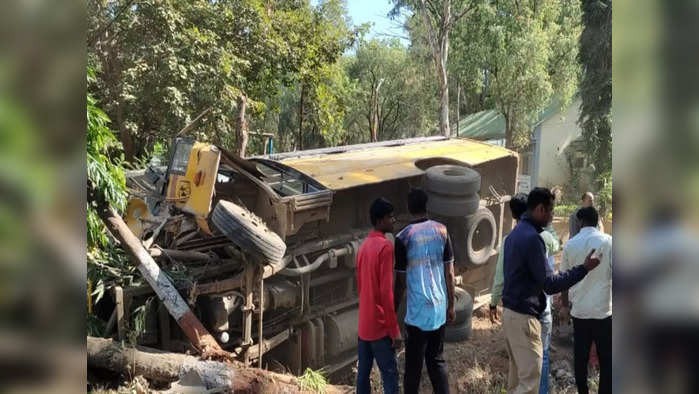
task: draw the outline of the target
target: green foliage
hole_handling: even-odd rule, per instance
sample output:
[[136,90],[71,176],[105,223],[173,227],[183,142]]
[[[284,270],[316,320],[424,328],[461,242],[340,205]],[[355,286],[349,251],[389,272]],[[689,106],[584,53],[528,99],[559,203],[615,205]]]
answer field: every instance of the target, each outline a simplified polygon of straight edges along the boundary
[[[86,97],[87,120],[86,133],[86,164],[88,180],[98,192],[102,194],[110,205],[118,210],[124,210],[126,202],[126,189],[124,172],[122,167],[121,152],[121,145],[108,126],[110,121],[107,115],[98,107],[95,99],[88,93]],[[107,284],[112,283],[130,283],[133,279],[135,274],[135,268],[129,264],[123,252],[110,241],[106,228],[96,212],[93,203],[87,202],[87,278],[94,290],[87,296],[92,298],[92,305],[96,304],[104,295]],[[99,331],[101,326],[96,316],[88,315],[88,332],[94,332]],[[94,83],[94,74],[91,68],[87,69],[88,83]]]
[[554,216],[557,217],[562,217],[567,218],[574,212],[579,208],[579,204],[556,204],[554,208]]
[[[451,135],[449,117],[449,81],[449,70],[450,36],[455,26],[463,23],[463,19],[471,14],[473,9],[481,0],[438,0],[434,1],[414,0],[393,0],[394,7],[390,14],[395,17],[404,9],[408,9],[413,12],[412,19],[419,21],[412,25],[420,27],[417,31],[423,38],[434,62],[436,79],[439,89],[439,121],[440,133],[447,137]],[[412,31],[410,36],[414,36],[416,31]]]
[[[92,183],[95,189],[102,193],[108,203],[118,210],[123,210],[126,202],[126,193],[125,178],[123,170],[120,166],[120,151],[121,145],[108,127],[110,121],[108,117],[96,104],[96,100],[88,93],[86,98],[87,108],[86,118],[87,122],[86,134],[87,173],[88,181]],[[88,204],[87,233],[88,250],[107,246],[108,242],[106,236],[105,230],[93,209],[92,205]],[[91,83],[93,74],[91,69],[88,69],[88,79]]]
[[597,194],[597,205],[599,208],[601,216],[606,217],[611,217],[612,213],[613,186],[611,170],[601,175],[598,179],[598,183],[600,184],[600,188]]
[[578,2],[521,2],[514,0],[504,0],[496,2],[479,2],[465,21],[455,26],[452,37],[454,52],[451,58],[451,68],[457,72],[459,78],[467,89],[485,90],[487,97],[486,107],[493,107],[504,114],[506,120],[507,144],[511,147],[523,147],[528,144],[532,125],[536,120],[539,114],[554,97],[559,98],[562,108],[568,105],[576,89],[579,66],[576,59],[578,37],[580,33],[580,14]]
[[611,132],[612,68],[611,38],[612,30],[612,0],[583,0],[582,4],[584,28],[579,40],[579,60],[583,67],[583,76],[580,86],[581,110],[578,122],[582,129],[582,134],[586,144],[586,149],[592,159],[594,165],[595,175],[599,188],[604,188],[605,174],[611,171],[612,162],[611,151],[612,147]]
[[236,100],[242,95],[247,96],[250,116],[261,117],[270,98],[277,96],[282,87],[300,79],[312,85],[318,70],[334,62],[351,42],[352,36],[342,19],[344,10],[339,0],[324,1],[314,7],[307,2],[248,0],[207,1],[143,0],[128,8],[110,25],[116,10],[123,8],[130,0],[114,0],[103,2],[88,2],[88,38],[107,26],[111,27],[88,51],[99,66],[98,83],[93,90],[112,119],[123,143],[126,159],[130,161],[148,151],[156,142],[170,139],[179,130],[207,108],[213,108],[196,126],[195,138],[231,147],[235,144],[234,132],[237,122]]
[[374,39],[369,41],[360,41],[354,56],[346,59],[346,71],[349,77],[358,84],[351,112],[346,123],[347,133],[359,137],[358,141],[369,142],[371,137],[370,128],[372,113],[372,96],[378,86],[377,104],[378,126],[378,140],[384,140],[422,136],[434,130],[438,121],[436,108],[438,107],[436,82],[431,76],[430,62],[422,62],[412,57],[410,51],[396,40],[382,41]]
[[154,298],[149,296],[144,303],[133,310],[131,314],[131,328],[127,334],[129,343],[133,345],[136,345],[139,337],[145,333],[146,329],[146,316],[150,311],[154,304],[153,303]]
[[313,370],[307,367],[303,374],[298,379],[300,385],[303,390],[307,390],[311,391],[315,393],[325,393],[325,388],[328,384],[327,379],[323,374],[322,370],[318,371]]

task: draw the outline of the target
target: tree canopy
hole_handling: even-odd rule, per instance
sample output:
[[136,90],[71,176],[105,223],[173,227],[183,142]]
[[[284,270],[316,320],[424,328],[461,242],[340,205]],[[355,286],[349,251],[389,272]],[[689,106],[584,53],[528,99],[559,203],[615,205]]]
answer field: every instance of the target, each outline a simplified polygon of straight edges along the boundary
[[451,65],[457,77],[467,88],[485,92],[488,107],[496,109],[504,115],[506,122],[506,146],[514,148],[526,146],[529,141],[531,126],[540,112],[556,97],[563,107],[567,106],[576,90],[579,70],[577,59],[577,45],[580,32],[580,10],[578,1],[552,2],[521,2],[514,0],[501,0],[494,2],[482,2],[475,7],[466,21],[455,26],[453,33],[453,53]]
[[[605,176],[610,177],[612,163],[611,118],[612,88],[612,0],[582,0],[582,19],[584,28],[580,40],[579,61],[583,68],[582,79],[580,85],[581,109],[578,121],[581,127],[588,151],[591,155],[595,167],[594,171],[597,178]],[[605,180],[599,182],[604,184]]]
[[[582,60],[603,62],[603,58],[582,53],[602,53],[593,45],[603,45],[591,33],[580,38],[582,10],[577,0],[545,2],[469,0],[395,1],[393,14],[404,12],[410,43],[408,47],[400,41],[366,37],[369,26],[355,26],[348,16],[344,0],[301,1],[289,0],[227,0],[217,1],[93,0],[88,2],[88,58],[95,68],[95,81],[88,90],[109,117],[127,162],[149,155],[155,146],[168,145],[181,129],[198,119],[186,132],[199,140],[210,141],[243,155],[265,153],[270,137],[276,150],[306,149],[352,143],[449,133],[449,111],[456,107],[467,112],[495,108],[506,116],[507,146],[520,149],[528,144],[532,121],[554,98],[565,107],[576,93]],[[597,72],[584,76],[580,91],[583,102],[585,136],[598,154],[606,150],[598,130],[604,130],[603,118],[590,112],[598,107],[590,101],[600,88]]]

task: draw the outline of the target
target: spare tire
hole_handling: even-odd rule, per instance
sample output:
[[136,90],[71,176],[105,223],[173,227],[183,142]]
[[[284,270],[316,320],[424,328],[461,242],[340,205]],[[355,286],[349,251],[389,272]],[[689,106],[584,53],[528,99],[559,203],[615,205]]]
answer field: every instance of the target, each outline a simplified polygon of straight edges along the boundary
[[488,208],[479,208],[467,221],[467,229],[466,246],[469,262],[474,265],[481,265],[486,263],[490,258],[495,247],[495,240],[497,232],[494,215]]
[[478,194],[473,194],[466,196],[445,196],[429,192],[428,195],[427,208],[428,212],[447,217],[462,217],[470,215],[477,211],[480,203],[480,198]]
[[470,294],[465,290],[459,287],[455,287],[454,292],[454,299],[455,315],[454,324],[458,325],[462,323],[471,318],[473,310],[473,300]]
[[469,317],[467,320],[461,323],[452,325],[446,325],[445,328],[444,341],[450,343],[463,341],[469,339],[472,329],[472,319]]
[[275,233],[269,229],[261,219],[249,211],[231,202],[220,200],[213,210],[211,217],[211,221],[223,234],[244,251],[263,264],[270,263],[278,263],[283,257],[286,250],[286,245],[282,239]]
[[481,176],[477,171],[467,167],[454,165],[440,165],[431,167],[426,170],[425,189],[431,192],[449,196],[462,196],[471,195],[480,191],[481,183]]

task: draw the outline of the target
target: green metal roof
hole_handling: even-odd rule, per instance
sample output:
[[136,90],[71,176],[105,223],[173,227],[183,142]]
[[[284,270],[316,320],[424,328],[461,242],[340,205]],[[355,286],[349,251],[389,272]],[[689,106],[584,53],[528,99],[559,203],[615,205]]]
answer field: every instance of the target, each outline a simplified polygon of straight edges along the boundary
[[[504,139],[506,126],[504,116],[495,110],[486,110],[471,114],[461,118],[459,122],[459,136],[479,140],[491,140]],[[560,111],[560,101],[555,97],[542,112],[541,111],[536,121],[531,124],[532,129],[544,121],[550,118]]]
[[504,139],[506,129],[504,116],[495,110],[485,110],[461,118],[458,128],[459,132],[459,136],[479,140],[487,140]]

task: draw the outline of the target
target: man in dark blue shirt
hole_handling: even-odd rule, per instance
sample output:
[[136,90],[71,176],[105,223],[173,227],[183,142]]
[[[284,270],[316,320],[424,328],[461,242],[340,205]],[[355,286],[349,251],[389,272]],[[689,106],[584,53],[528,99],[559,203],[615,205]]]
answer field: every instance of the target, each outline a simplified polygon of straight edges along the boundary
[[564,273],[555,274],[547,263],[545,245],[539,234],[552,219],[555,196],[546,188],[535,188],[529,194],[527,201],[527,211],[506,239],[504,245],[504,254],[503,325],[510,362],[507,393],[537,393],[541,375],[542,355],[541,328],[539,319],[546,306],[545,293],[550,295],[566,290],[584,278],[587,272],[599,265],[599,258],[592,258],[593,249],[583,263]]

